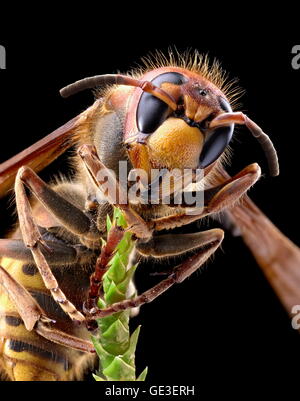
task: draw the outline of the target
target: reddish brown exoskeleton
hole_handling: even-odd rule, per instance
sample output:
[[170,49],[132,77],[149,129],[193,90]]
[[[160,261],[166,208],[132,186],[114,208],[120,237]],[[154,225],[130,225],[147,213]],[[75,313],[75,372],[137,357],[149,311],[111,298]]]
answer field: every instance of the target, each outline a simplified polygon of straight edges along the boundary
[[[100,88],[99,97],[91,107],[56,131],[0,166],[0,183],[3,196],[14,183],[19,221],[19,227],[9,238],[0,240],[0,253],[2,257],[0,272],[1,293],[0,298],[0,317],[5,323],[0,334],[2,341],[0,349],[2,368],[11,380],[70,380],[81,377],[93,351],[87,328],[92,328],[94,320],[127,308],[132,308],[150,302],[173,285],[183,281],[199,268],[219,247],[223,239],[223,230],[215,229],[189,234],[174,234],[172,229],[223,211],[229,211],[256,256],[258,251],[251,241],[247,218],[252,217],[255,209],[250,202],[234,205],[260,177],[260,167],[256,164],[249,165],[233,177],[227,176],[221,164],[236,124],[245,125],[261,144],[267,157],[271,175],[277,175],[279,171],[276,152],[268,136],[251,120],[241,112],[232,112],[232,99],[217,65],[209,66],[207,60],[196,54],[192,62],[187,61],[175,63],[174,59],[164,65],[152,66],[145,71],[126,75],[104,75],[84,79],[63,89],[61,93],[65,98],[84,89]],[[130,231],[136,236],[136,253],[160,258],[192,252],[186,261],[175,267],[168,277],[141,295],[100,310],[97,305],[103,272],[115,246],[122,237],[122,231],[117,228],[106,238],[105,217],[112,214],[113,206],[120,207],[125,217]],[[201,187],[203,206],[193,210],[193,205],[164,203],[159,191],[159,203],[121,202],[130,187],[119,184],[119,161],[125,162],[129,170],[140,169],[149,177],[153,169],[202,170]],[[63,181],[54,185],[48,185],[35,174],[73,145],[77,146],[77,175],[71,182]],[[270,242],[280,234],[256,212],[256,217],[268,231]],[[274,245],[279,253],[292,246],[286,241],[277,241]],[[112,197],[106,186],[107,178],[116,185],[116,198]],[[31,207],[25,187],[33,193],[37,201]],[[259,264],[273,266],[267,258],[257,256]],[[283,302],[288,305],[285,292],[278,290]],[[107,245],[101,251],[100,239],[107,238]],[[293,247],[294,259],[299,260],[298,249]],[[288,260],[278,259],[281,270]],[[24,359],[20,359],[20,349],[26,352]],[[156,235],[163,230],[170,230],[168,234]],[[279,289],[280,280],[274,286]],[[292,262],[289,274],[294,267]]]

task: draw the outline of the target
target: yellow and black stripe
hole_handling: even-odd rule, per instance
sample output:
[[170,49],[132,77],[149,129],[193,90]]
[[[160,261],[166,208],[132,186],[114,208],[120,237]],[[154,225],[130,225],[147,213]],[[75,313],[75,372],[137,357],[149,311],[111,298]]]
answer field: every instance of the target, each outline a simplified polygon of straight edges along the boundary
[[[2,372],[9,380],[24,381],[65,381],[77,379],[81,379],[87,364],[93,363],[93,357],[87,354],[64,347],[51,342],[40,336],[34,331],[27,331],[21,319],[15,306],[6,292],[0,287],[0,365]],[[78,328],[55,302],[46,288],[36,267],[32,264],[28,264],[7,258],[3,258],[0,263],[14,278],[28,290],[50,318],[55,320],[57,329],[88,340],[89,334],[85,328]],[[74,280],[74,271],[69,267],[62,267],[54,269],[61,286],[73,302],[79,306],[86,291],[89,275],[76,265],[74,270],[81,276]],[[74,281],[81,286],[74,292]]]

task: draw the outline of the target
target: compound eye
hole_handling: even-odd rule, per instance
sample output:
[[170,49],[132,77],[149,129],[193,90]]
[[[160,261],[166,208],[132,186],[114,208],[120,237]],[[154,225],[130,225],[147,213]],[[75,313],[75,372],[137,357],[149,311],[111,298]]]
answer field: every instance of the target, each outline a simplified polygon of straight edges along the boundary
[[232,109],[230,105],[227,100],[221,97],[219,97],[219,103],[222,110],[226,112],[232,112]]
[[233,132],[234,128],[234,124],[226,127],[219,128],[212,132],[210,136],[205,141],[203,149],[201,153],[200,159],[200,163],[199,167],[204,168],[212,163],[222,154],[229,143],[232,137]]
[[[230,126],[218,128],[212,132],[205,138],[205,142],[200,156],[200,162],[199,167],[204,168],[208,166],[218,159],[218,157],[222,154],[229,143],[232,137],[234,129],[234,124],[231,124]],[[219,102],[221,109],[226,112],[232,112],[231,106],[225,99],[220,97]]]
[[[153,133],[168,117],[172,112],[168,105],[159,99],[148,93],[143,93],[141,96],[137,111],[137,126],[140,132],[147,134]],[[162,83],[167,82],[172,83],[177,85],[181,85],[188,80],[181,74],[174,72],[161,74],[152,80],[152,83],[159,87],[160,87]]]

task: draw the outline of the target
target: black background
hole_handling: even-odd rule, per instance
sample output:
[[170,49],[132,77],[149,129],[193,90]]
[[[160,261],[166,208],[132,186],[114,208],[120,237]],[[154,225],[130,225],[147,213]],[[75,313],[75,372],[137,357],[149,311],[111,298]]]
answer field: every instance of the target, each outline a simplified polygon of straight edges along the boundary
[[[229,172],[234,173],[255,160],[262,166],[264,175],[251,191],[251,197],[280,229],[295,242],[299,244],[298,226],[299,220],[298,206],[299,110],[300,70],[292,70],[291,63],[293,46],[300,43],[300,38],[293,31],[294,22],[287,16],[272,22],[266,17],[260,19],[253,17],[246,21],[225,13],[218,22],[215,18],[216,10],[210,10],[205,16],[195,11],[163,15],[156,12],[134,18],[130,11],[126,17],[122,10],[111,6],[110,11],[89,9],[87,13],[76,10],[77,15],[73,17],[50,17],[46,25],[48,9],[38,10],[44,18],[36,17],[16,21],[12,14],[6,15],[10,22],[0,37],[0,43],[7,48],[7,70],[0,70],[1,133],[0,162],[5,160],[58,127],[93,103],[92,93],[84,93],[66,100],[60,98],[58,91],[64,85],[86,76],[129,70],[143,56],[156,49],[167,51],[168,46],[175,45],[180,51],[192,47],[219,59],[231,78],[238,77],[240,86],[246,90],[241,109],[249,114],[271,137],[278,151],[282,174],[276,178],[269,178],[264,157],[259,146],[246,130],[241,129],[233,142],[234,154]],[[140,315],[132,321],[132,326],[142,325],[137,354],[137,368],[139,372],[147,365],[149,369],[148,380],[155,382],[204,384],[208,379],[217,385],[223,378],[232,387],[243,380],[250,387],[256,387],[260,381],[276,387],[286,376],[293,387],[292,374],[296,372],[295,363],[300,359],[300,336],[292,329],[290,320],[256,263],[240,238],[232,238],[228,232],[222,247],[201,273],[196,274],[141,310]],[[155,280],[148,275],[157,268],[150,262],[140,267],[137,276],[139,292],[149,287]],[[42,175],[49,178],[58,169],[65,170],[65,160],[61,159]],[[5,221],[7,210],[2,204],[1,221]]]

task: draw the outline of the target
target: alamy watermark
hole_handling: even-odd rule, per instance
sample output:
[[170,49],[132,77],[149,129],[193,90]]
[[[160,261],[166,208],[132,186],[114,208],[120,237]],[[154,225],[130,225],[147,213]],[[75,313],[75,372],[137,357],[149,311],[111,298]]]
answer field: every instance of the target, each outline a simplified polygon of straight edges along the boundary
[[0,69],[6,69],[6,50],[4,46],[2,45],[0,45]]
[[291,310],[291,314],[294,315],[291,322],[293,329],[298,330],[300,329],[300,305],[294,305]]
[[293,56],[291,62],[292,67],[295,71],[296,70],[300,69],[300,44],[298,45],[294,45],[292,48],[291,52]]
[[164,168],[147,171],[143,169],[136,169],[128,170],[126,161],[119,161],[118,174],[114,171],[109,169],[104,169],[99,171],[96,176],[96,183],[100,190],[97,195],[97,200],[99,204],[108,200],[112,204],[128,204],[155,205],[162,204],[183,207],[187,209],[186,214],[197,214],[201,213],[204,206],[204,190],[203,186],[204,180],[204,169],[168,169]]

